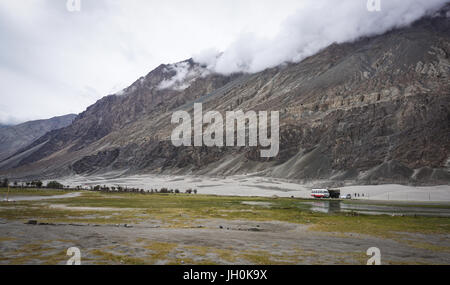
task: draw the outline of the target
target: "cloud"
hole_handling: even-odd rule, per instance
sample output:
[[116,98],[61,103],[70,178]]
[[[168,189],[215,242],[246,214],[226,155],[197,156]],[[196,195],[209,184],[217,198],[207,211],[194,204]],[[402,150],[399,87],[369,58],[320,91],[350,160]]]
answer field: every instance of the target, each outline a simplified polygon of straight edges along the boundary
[[179,63],[168,65],[163,72],[175,74],[168,79],[164,80],[158,85],[158,89],[171,89],[175,90],[180,91],[184,90],[190,86],[193,81],[200,77],[204,77],[211,73],[209,70],[198,65],[191,65],[188,61],[184,61]]
[[369,12],[367,8],[367,1],[357,0],[304,0],[301,7],[291,16],[286,19],[279,32],[273,37],[268,38],[259,36],[252,33],[244,33],[227,48],[223,52],[212,54],[211,49],[194,56],[194,60],[207,66],[218,73],[227,74],[238,72],[247,72],[252,73],[276,66],[285,62],[298,62],[332,44],[353,41],[361,37],[380,34],[392,29],[408,25],[427,14],[435,11],[443,6],[449,0],[381,0],[381,12]]
[[[82,0],[81,12],[71,13],[66,10],[66,0],[0,0],[0,122],[19,122],[81,112],[103,96],[118,93],[136,80],[161,64],[179,62],[193,57],[217,72],[228,73],[239,71],[256,72],[286,61],[298,61],[332,43],[353,40],[362,35],[380,33],[393,27],[407,24],[425,14],[426,10],[436,8],[446,0],[382,0],[382,13],[369,13],[366,9],[366,0],[226,0],[178,0],[160,1],[138,0]],[[170,88],[185,88],[189,83],[190,75],[180,68],[172,80],[164,83]]]
[[102,97],[111,94],[118,93],[136,80],[161,64],[177,62],[185,60],[206,47],[213,46],[220,50],[225,48],[243,31],[250,31],[258,35],[268,34],[273,35],[277,33],[281,23],[289,13],[300,5],[298,0],[229,0],[225,1],[205,0],[180,0],[160,1],[138,0],[82,0],[81,12],[71,13],[66,9],[66,0],[0,0],[0,123],[8,121],[21,122],[32,119],[41,119],[69,113],[79,113]]

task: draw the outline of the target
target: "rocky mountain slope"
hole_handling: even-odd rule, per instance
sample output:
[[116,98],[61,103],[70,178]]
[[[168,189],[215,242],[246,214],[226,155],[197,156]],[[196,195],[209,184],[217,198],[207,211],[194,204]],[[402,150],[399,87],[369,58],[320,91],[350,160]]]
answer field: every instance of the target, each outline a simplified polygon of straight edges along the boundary
[[18,125],[12,126],[0,125],[0,161],[16,153],[20,149],[27,146],[34,141],[48,132],[65,127],[71,124],[76,115],[72,114],[62,116],[44,120],[39,120],[27,122]]
[[[394,30],[383,35],[361,39],[352,43],[333,45],[299,63],[289,63],[255,74],[235,74],[228,76],[213,73],[191,60],[171,65],[162,65],[137,81],[121,93],[104,97],[77,117],[71,125],[48,133],[0,164],[0,174],[15,177],[55,177],[73,174],[89,174],[120,170],[126,174],[147,173],[222,175],[257,173],[261,175],[302,180],[350,181],[360,183],[406,183],[429,184],[448,183],[450,179],[450,79],[450,21],[446,12],[415,22],[411,27]],[[170,123],[171,116],[177,109],[192,112],[194,102],[202,102],[204,111],[217,110],[223,114],[229,110],[280,111],[280,154],[274,159],[261,159],[258,148],[246,147],[238,148],[174,147],[170,141],[170,135],[175,126]]]

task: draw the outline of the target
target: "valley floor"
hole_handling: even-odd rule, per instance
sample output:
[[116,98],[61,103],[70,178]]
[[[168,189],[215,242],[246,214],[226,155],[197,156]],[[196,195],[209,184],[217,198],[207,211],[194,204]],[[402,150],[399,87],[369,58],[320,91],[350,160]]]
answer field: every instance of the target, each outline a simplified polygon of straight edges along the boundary
[[[78,186],[93,187],[97,185],[118,186],[151,190],[148,188],[160,189],[164,187],[171,189],[179,189],[182,193],[187,189],[197,189],[199,194],[214,195],[249,196],[270,197],[275,195],[281,197],[309,198],[311,193],[311,188],[325,188],[331,181],[321,181],[311,182],[307,184],[299,184],[294,181],[249,175],[218,177],[162,175],[151,175],[153,174],[125,176],[118,172],[111,172],[103,175],[83,176],[71,176],[58,179],[61,183],[74,187]],[[353,186],[339,187],[342,195],[359,195],[357,199],[383,201],[417,201],[426,202],[433,201],[450,202],[450,185],[427,186],[421,187],[410,186],[391,184],[383,185]]]
[[[367,248],[378,247],[381,251],[382,264],[450,264],[450,217],[422,216],[361,215],[355,212],[324,213],[315,212],[309,201],[300,199],[243,197],[174,194],[144,194],[83,192],[63,198],[52,189],[49,194],[58,195],[57,199],[51,196],[46,199],[30,199],[9,203],[0,203],[0,264],[65,264],[70,257],[66,255],[68,247],[80,248],[82,264],[359,264],[365,264],[369,258],[366,254]],[[31,194],[29,190],[16,190],[13,197],[44,197],[47,190],[38,190]],[[445,213],[450,208],[449,204],[429,205],[406,205],[410,207],[420,207],[436,209]]]

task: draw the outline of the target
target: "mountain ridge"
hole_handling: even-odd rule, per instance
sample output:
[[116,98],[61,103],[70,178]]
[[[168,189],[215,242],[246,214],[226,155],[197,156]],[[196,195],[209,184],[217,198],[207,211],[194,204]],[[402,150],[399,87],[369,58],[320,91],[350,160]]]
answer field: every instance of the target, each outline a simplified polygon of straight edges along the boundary
[[25,122],[17,125],[0,125],[1,132],[0,135],[0,160],[2,160],[13,154],[22,148],[27,146],[35,140],[44,135],[49,131],[68,126],[76,116],[74,113],[62,116],[58,116],[48,119],[44,119]]
[[[334,44],[299,63],[288,63],[253,74],[233,74],[227,76],[203,71],[204,67],[190,59],[173,65],[161,65],[135,82],[119,94],[106,96],[77,116],[71,125],[48,133],[0,164],[1,173],[23,177],[56,177],[75,174],[89,174],[120,170],[129,174],[146,173],[214,175],[228,175],[250,173],[288,179],[305,180],[325,179],[338,183],[349,180],[358,183],[408,183],[427,184],[446,183],[450,182],[449,165],[450,134],[449,125],[449,80],[450,26],[448,17],[443,13],[417,21],[410,27],[394,30],[379,36],[364,38],[351,43]],[[223,113],[229,110],[280,110],[281,138],[280,154],[275,159],[260,159],[258,148],[197,148],[191,147],[175,148],[169,141],[171,128],[170,118],[175,109],[192,112],[193,102],[203,102],[205,111],[216,110]],[[192,71],[197,74],[192,79],[188,76]]]

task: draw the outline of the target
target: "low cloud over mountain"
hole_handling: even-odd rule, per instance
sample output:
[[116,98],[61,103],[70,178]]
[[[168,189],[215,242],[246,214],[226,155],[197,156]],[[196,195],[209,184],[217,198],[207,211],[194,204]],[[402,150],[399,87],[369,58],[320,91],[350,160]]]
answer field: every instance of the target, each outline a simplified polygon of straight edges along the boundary
[[250,33],[243,34],[222,53],[211,48],[193,57],[198,62],[206,65],[211,69],[219,73],[226,74],[237,72],[247,72],[252,73],[276,66],[285,62],[299,62],[305,58],[318,52],[331,44],[353,41],[361,37],[377,35],[395,28],[406,26],[425,15],[434,13],[445,4],[447,0],[396,0],[380,1],[382,11],[369,11],[367,1],[355,0],[345,0],[341,1],[329,0],[306,0],[302,2],[302,7],[286,20],[275,37],[263,37]]

